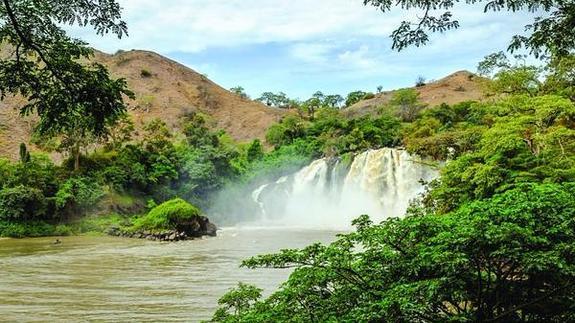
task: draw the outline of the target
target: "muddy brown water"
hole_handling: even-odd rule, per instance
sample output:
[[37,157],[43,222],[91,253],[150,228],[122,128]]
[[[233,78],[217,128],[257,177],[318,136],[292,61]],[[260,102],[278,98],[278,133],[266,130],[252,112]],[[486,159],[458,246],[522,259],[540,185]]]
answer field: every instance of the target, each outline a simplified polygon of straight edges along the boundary
[[21,239],[0,239],[0,321],[13,322],[53,321],[80,322],[88,321],[113,322],[177,321],[194,322],[209,319],[217,306],[217,299],[240,281],[255,284],[269,293],[288,277],[289,270],[253,270],[238,268],[241,260],[263,253],[275,252],[281,249],[302,247],[314,242],[328,242],[335,239],[336,231],[242,228],[229,228],[219,232],[219,237],[173,243],[163,243],[133,239],[105,237],[63,237],[60,244],[54,244],[55,238]]

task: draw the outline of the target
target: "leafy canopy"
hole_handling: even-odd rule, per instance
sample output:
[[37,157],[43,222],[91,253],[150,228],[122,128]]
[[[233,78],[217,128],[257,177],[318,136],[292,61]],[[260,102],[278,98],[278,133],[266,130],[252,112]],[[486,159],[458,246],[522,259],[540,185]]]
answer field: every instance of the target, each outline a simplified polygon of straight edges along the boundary
[[451,10],[460,3],[468,5],[483,4],[483,12],[494,11],[509,11],[520,14],[527,12],[537,14],[532,24],[525,26],[528,35],[515,35],[508,49],[512,51],[522,48],[527,48],[536,56],[548,54],[566,55],[575,49],[575,33],[572,32],[575,25],[575,2],[567,0],[503,0],[499,1],[483,0],[469,0],[465,1],[457,0],[363,0],[363,4],[374,6],[384,12],[390,11],[393,7],[399,7],[404,10],[411,10],[418,9],[422,11],[422,15],[417,15],[417,22],[403,21],[397,29],[391,34],[394,49],[401,50],[413,45],[418,47],[429,43],[429,33],[438,32],[445,32],[449,30],[457,29],[460,25],[459,21],[453,15]]
[[250,268],[295,268],[288,281],[277,291],[267,298],[261,298],[260,290],[242,285],[222,298],[213,320],[221,322],[433,322],[566,322],[575,319],[575,287],[575,202],[572,197],[575,193],[575,186],[571,184],[524,185],[487,200],[467,204],[457,211],[444,215],[437,215],[414,208],[406,219],[390,219],[379,224],[372,224],[366,215],[356,220],[357,232],[342,235],[331,245],[314,244],[303,249],[284,250],[276,254],[255,257],[244,262],[243,266]]
[[66,0],[44,1],[18,0],[1,0],[0,5],[0,42],[9,48],[10,55],[0,61],[0,91],[3,99],[9,94],[19,94],[28,99],[28,103],[21,107],[22,114],[28,114],[35,111],[41,118],[37,129],[42,133],[56,133],[76,127],[75,120],[80,117],[84,118],[82,126],[96,133],[104,132],[107,125],[125,112],[126,107],[123,101],[123,95],[132,96],[124,79],[111,79],[105,67],[97,63],[83,64],[81,59],[89,58],[93,52],[84,42],[69,37],[60,26],[65,25],[92,26],[98,34],[103,35],[111,32],[121,38],[127,31],[126,24],[120,20],[120,5],[114,0]]

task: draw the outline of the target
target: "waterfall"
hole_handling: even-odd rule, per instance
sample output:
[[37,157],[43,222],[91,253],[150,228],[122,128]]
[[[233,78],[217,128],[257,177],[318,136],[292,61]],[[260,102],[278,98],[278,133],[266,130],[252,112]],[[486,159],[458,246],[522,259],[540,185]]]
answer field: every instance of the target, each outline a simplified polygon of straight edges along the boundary
[[424,189],[421,180],[429,181],[437,176],[437,171],[401,149],[385,148],[377,150],[370,150],[357,155],[349,167],[344,167],[340,160],[318,159],[291,176],[283,177],[274,183],[263,185],[252,193],[252,198],[260,206],[261,218],[277,225],[311,228],[349,228],[352,220],[362,214],[368,214],[375,221],[381,221],[388,217],[404,215],[410,201],[418,196]]
[[260,200],[260,196],[264,189],[270,185],[268,184],[264,184],[257,189],[252,192],[252,200],[256,203],[258,204],[263,220],[267,220],[267,213],[265,209],[265,203],[261,202]]

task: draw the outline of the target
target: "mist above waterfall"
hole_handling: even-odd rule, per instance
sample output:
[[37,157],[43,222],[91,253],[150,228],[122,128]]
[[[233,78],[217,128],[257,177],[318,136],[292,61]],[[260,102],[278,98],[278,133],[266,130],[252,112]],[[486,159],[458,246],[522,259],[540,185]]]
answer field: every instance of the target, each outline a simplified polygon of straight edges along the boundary
[[430,167],[423,164],[403,150],[385,148],[378,150],[370,150],[356,156],[348,170],[336,160],[318,159],[292,176],[290,181],[277,182],[260,187],[254,201],[261,206],[260,212],[267,216],[262,219],[273,224],[291,226],[331,228],[342,228],[349,227],[352,220],[362,214],[369,214],[376,222],[392,216],[400,216],[404,214],[410,201],[425,189],[419,180],[431,180],[437,174]]
[[367,214],[376,222],[392,216],[402,216],[412,200],[425,190],[420,180],[429,181],[437,176],[437,171],[417,158],[400,149],[384,148],[377,150],[370,150],[357,155],[351,163],[344,163],[338,159],[323,158],[314,161],[296,173],[266,182],[249,192],[244,192],[242,202],[222,199],[221,203],[233,203],[236,207],[228,208],[229,212],[235,212],[240,215],[237,222],[243,222],[248,225],[267,226],[279,226],[303,228],[340,229],[349,228],[353,219],[363,214]]

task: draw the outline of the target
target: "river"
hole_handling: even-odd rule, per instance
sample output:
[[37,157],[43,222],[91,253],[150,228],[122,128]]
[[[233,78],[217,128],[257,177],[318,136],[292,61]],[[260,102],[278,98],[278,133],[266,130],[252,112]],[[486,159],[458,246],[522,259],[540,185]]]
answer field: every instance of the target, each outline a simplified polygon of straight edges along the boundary
[[257,284],[269,293],[290,275],[288,270],[252,270],[239,268],[240,260],[263,253],[275,252],[281,249],[303,247],[314,242],[329,242],[335,239],[336,231],[241,228],[230,228],[219,231],[219,237],[173,243],[162,243],[143,240],[106,237],[64,237],[61,244],[54,244],[55,238],[13,239],[0,240],[0,320],[11,322],[52,321],[102,321],[106,322],[147,321],[174,321],[197,322],[210,318],[217,305],[217,299],[240,281]]

